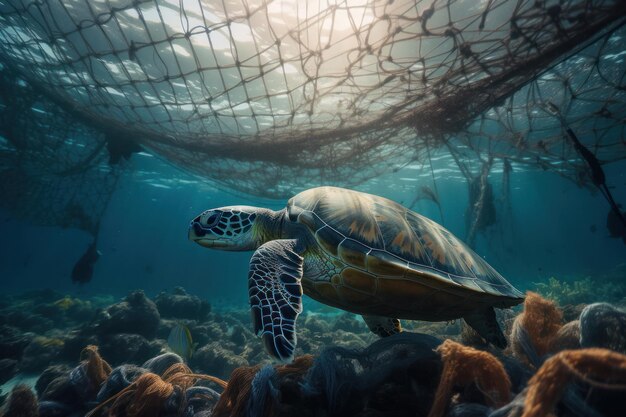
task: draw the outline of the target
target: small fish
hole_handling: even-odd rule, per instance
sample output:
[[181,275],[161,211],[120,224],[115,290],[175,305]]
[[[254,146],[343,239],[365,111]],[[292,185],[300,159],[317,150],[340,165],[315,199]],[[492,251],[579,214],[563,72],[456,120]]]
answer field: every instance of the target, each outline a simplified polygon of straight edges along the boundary
[[590,229],[591,233],[595,233],[597,230],[597,226],[594,224],[593,223],[590,227]]
[[171,330],[167,340],[167,344],[172,351],[186,360],[190,359],[193,353],[194,347],[191,334],[189,329],[185,324],[178,323]]
[[101,252],[97,250],[96,241],[95,239],[87,250],[76,263],[73,268],[71,276],[72,281],[76,283],[83,284],[89,282],[93,275],[94,266],[101,255]]

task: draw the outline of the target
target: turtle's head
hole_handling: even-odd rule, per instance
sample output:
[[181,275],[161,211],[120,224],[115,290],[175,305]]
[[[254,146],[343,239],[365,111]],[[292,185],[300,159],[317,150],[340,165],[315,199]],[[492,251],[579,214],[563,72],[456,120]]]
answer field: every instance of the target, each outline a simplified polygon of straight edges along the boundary
[[228,206],[205,211],[191,221],[188,233],[189,239],[204,247],[232,251],[239,251],[254,250],[264,242],[261,240],[259,223],[258,218],[263,216],[263,211],[268,210],[249,206]]

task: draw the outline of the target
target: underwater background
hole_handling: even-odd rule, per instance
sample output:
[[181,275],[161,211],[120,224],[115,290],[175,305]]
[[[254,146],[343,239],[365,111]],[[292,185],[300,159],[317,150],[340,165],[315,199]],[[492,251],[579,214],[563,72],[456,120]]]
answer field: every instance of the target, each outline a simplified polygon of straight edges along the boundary
[[[5,399],[5,415],[74,415],[60,412],[85,412],[127,386],[143,372],[159,373],[184,361],[195,371],[239,385],[259,369],[254,366],[271,363],[260,341],[252,332],[246,279],[250,252],[222,252],[205,250],[186,239],[188,220],[208,207],[245,203],[280,210],[286,202],[242,195],[186,174],[143,152],[131,159],[132,171],[122,177],[104,216],[98,238],[100,254],[89,282],[82,284],[71,282],[72,267],[91,243],[91,235],[78,231],[32,225],[3,212],[0,267],[2,279],[0,363],[1,396]],[[536,291],[562,307],[526,304],[525,310],[537,315],[532,322],[574,320],[589,303],[608,302],[623,309],[626,304],[624,241],[610,237],[605,224],[608,207],[604,199],[552,173],[514,169],[511,179],[511,212],[479,235],[474,249],[521,291]],[[465,344],[480,343],[465,334],[461,319],[450,323],[402,322],[405,332],[391,344],[373,335],[359,316],[317,303],[304,295],[304,312],[298,320],[297,374],[301,375],[311,366],[305,380],[311,386],[313,398],[328,387],[326,362],[317,369],[306,355],[337,354],[342,362],[363,351],[363,374],[339,376],[349,381],[357,375],[365,381],[376,381],[378,376],[406,366],[404,355],[414,358],[406,372],[419,376],[421,400],[407,404],[393,402],[394,398],[414,395],[416,388],[405,380],[386,377],[386,386],[396,390],[395,394],[380,394],[373,382],[328,402],[328,393],[314,404],[282,399],[281,412],[267,411],[265,415],[286,415],[327,408],[332,415],[357,415],[354,410],[373,408],[384,415],[443,415],[446,405],[429,397],[452,396],[441,383],[434,395],[437,371],[435,348],[442,339],[460,340]],[[222,398],[235,398],[237,392],[223,391],[223,381],[200,383],[190,389],[185,410],[207,410],[205,416],[254,415],[267,407],[246,397],[239,403],[226,403]],[[462,178],[449,176],[444,157],[434,169],[445,226],[459,236],[464,236],[468,189]],[[357,187],[404,203],[413,201],[422,180],[410,166]],[[77,358],[83,359],[76,369],[86,369],[104,359],[113,367],[99,378],[101,389],[78,394],[94,397],[95,402],[74,405],[63,385],[91,387],[70,368]],[[448,416],[489,415],[501,405],[513,415],[523,409],[509,402],[507,389],[500,400],[461,399]],[[445,360],[443,373],[458,360],[486,366],[471,352],[457,352],[459,344],[436,348]],[[597,394],[582,410],[600,409],[607,416],[620,416],[620,398]],[[625,164],[620,162],[605,167],[617,201],[624,201]],[[626,320],[616,323],[614,310],[602,319],[617,327],[609,338],[616,350],[625,349]],[[414,205],[416,211],[439,221],[441,213],[433,201],[421,199]],[[510,378],[526,378],[522,370],[505,361]],[[493,377],[492,388],[506,382],[508,377]],[[123,386],[112,385],[121,371],[125,377]],[[512,391],[523,389],[524,383],[514,379]],[[112,410],[130,407],[133,402],[122,402]],[[489,177],[497,185],[499,179],[497,171]],[[523,360],[525,353],[514,350],[514,355]],[[140,415],[155,415],[148,407]],[[366,399],[370,396],[384,402],[380,404]],[[172,398],[164,396],[160,401],[166,405]],[[337,353],[331,349],[356,349]],[[343,370],[343,362],[331,363]],[[139,373],[131,364],[142,365]],[[604,334],[604,323],[597,329]]]
[[[626,4],[621,0],[483,0],[298,1],[53,0],[0,0],[0,417],[122,416],[135,417],[387,416],[460,417],[623,417],[626,365]],[[526,296],[512,309],[496,309],[496,320],[509,345],[498,349],[462,319],[436,322],[402,320],[402,333],[377,336],[362,317],[303,297],[303,310],[296,322],[297,344],[293,361],[274,361],[264,339],[253,332],[247,274],[252,253],[208,250],[189,240],[190,221],[209,208],[244,205],[282,210],[291,196],[320,185],[342,187],[386,197],[446,227]]]
[[[75,295],[111,294],[120,297],[132,289],[142,288],[150,295],[179,285],[202,297],[244,307],[247,303],[247,272],[250,253],[208,251],[186,240],[189,220],[208,208],[242,204],[277,209],[285,208],[286,200],[261,199],[235,192],[189,175],[143,152],[133,157],[131,171],[123,176],[102,220],[98,243],[102,256],[95,265],[93,280],[84,286],[74,285],[70,278],[73,265],[91,243],[91,237],[79,231],[37,226],[16,219],[9,213],[3,212],[0,260],[0,274],[3,278],[3,291],[10,293],[49,287]],[[523,290],[536,288],[536,284],[552,277],[562,280],[579,280],[589,277],[603,283],[602,277],[626,262],[626,247],[621,239],[611,237],[606,222],[609,206],[599,193],[583,188],[553,173],[514,167],[510,183],[510,216],[497,212],[497,223],[477,240],[475,250],[514,285]],[[442,223],[437,205],[423,198],[414,205],[414,210],[442,224],[460,238],[466,235],[466,208],[468,204],[468,192],[465,179],[452,171],[449,160],[443,158],[436,162],[434,171],[444,218]],[[383,196],[408,206],[419,194],[421,185],[432,185],[429,171],[426,178],[418,175],[417,167],[409,167],[370,181],[354,189]],[[616,162],[604,166],[616,202],[626,201],[626,163]],[[489,181],[499,188],[502,174],[494,170]],[[334,185],[320,182],[310,186]]]

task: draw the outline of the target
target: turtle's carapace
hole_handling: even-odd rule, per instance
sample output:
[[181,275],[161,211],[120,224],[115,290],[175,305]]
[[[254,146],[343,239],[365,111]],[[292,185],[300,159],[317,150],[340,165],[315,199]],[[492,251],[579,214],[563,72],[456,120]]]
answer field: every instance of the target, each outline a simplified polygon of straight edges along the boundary
[[262,338],[269,353],[282,360],[289,360],[293,355],[296,343],[295,322],[302,309],[301,297],[303,293],[323,303],[362,315],[370,329],[382,337],[402,331],[398,319],[441,321],[462,318],[488,341],[499,347],[506,347],[506,340],[497,324],[493,307],[506,308],[523,302],[523,295],[464,243],[440,225],[390,200],[374,195],[333,187],[320,187],[304,191],[290,199],[285,209],[278,211],[246,206],[230,206],[205,211],[191,222],[188,233],[190,239],[205,247],[226,250],[254,250],[249,269],[249,294],[255,330]]

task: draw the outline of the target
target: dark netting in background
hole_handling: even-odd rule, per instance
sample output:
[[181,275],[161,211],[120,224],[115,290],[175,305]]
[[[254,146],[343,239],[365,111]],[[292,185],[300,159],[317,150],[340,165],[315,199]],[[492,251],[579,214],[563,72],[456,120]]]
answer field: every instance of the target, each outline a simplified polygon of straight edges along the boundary
[[[583,185],[590,184],[586,165],[563,135],[563,120],[603,163],[626,157],[623,137],[626,114],[624,47],[626,4],[621,0],[538,0],[291,1],[59,0],[39,1],[0,0],[0,57],[3,67],[3,88],[14,88],[3,93],[3,117],[27,125],[40,97],[48,103],[40,122],[27,127],[32,137],[23,150],[10,139],[4,153],[17,153],[24,166],[14,167],[13,158],[4,157],[2,163],[15,178],[13,185],[33,181],[55,193],[42,179],[32,179],[42,161],[54,160],[60,172],[74,171],[77,161],[84,166],[80,175],[71,177],[82,195],[106,194],[106,149],[111,138],[139,144],[188,170],[217,181],[233,189],[268,197],[284,197],[310,184],[352,185],[409,163],[429,164],[432,152],[443,149],[455,159],[461,173],[468,179],[473,223],[467,227],[470,237],[489,220],[482,213],[489,192],[486,180],[493,165],[516,163],[556,172]],[[54,179],[65,185],[66,177]]]
[[17,218],[24,218],[37,224],[80,229],[97,236],[100,220],[116,184],[120,169],[116,166],[109,165],[109,158],[105,150],[106,142],[104,135],[96,129],[86,126],[4,67],[0,71],[0,157],[0,204],[11,211]]

